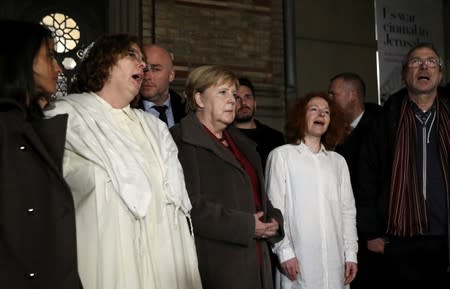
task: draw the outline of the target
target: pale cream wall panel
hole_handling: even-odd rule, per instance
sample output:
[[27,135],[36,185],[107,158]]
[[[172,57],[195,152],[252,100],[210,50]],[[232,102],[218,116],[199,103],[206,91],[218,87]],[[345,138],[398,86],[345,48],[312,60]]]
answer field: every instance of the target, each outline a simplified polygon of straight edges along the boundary
[[316,0],[312,1],[302,0],[296,0],[296,31],[297,37],[313,39],[317,39],[335,42],[342,42],[351,43],[368,46],[375,46],[375,27],[374,4],[373,0]]
[[297,66],[298,96],[304,96],[306,92],[315,91],[326,91],[328,87],[328,82],[331,77],[341,72],[348,71],[357,73],[365,80],[367,88],[367,101],[373,102],[377,102],[377,83],[376,60],[375,49],[367,47],[315,41],[301,39],[296,42],[297,54]]

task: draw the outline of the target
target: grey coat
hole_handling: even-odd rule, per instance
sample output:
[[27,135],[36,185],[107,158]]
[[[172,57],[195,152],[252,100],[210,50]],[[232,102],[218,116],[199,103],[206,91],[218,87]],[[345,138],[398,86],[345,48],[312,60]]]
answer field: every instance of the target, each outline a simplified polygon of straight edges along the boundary
[[251,183],[246,173],[230,151],[225,148],[208,134],[194,114],[190,114],[170,130],[179,149],[179,158],[184,170],[186,185],[193,207],[191,214],[193,223],[201,277],[204,289],[219,289],[223,288],[244,289],[269,289],[273,287],[268,242],[276,242],[284,238],[282,213],[277,209],[273,208],[264,190],[264,183],[261,162],[254,143],[249,140],[231,125],[227,129],[236,145],[252,164],[259,178],[265,220],[272,218],[276,219],[280,225],[279,234],[266,241],[261,242],[264,262],[261,268],[258,263],[255,239],[253,237],[255,229],[254,215],[255,211]]

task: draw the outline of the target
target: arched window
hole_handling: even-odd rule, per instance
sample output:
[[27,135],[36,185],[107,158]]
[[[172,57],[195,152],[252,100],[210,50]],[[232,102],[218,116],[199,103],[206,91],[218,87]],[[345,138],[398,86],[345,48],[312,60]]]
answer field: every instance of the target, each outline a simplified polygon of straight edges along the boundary
[[59,75],[57,83],[57,93],[52,97],[53,99],[57,97],[66,95],[68,87],[68,79],[67,74],[71,75],[81,57],[77,52],[78,59],[69,56],[65,56],[65,54],[73,55],[72,51],[76,49],[80,41],[81,33],[77,22],[69,16],[61,13],[51,13],[42,17],[41,24],[49,28],[52,32],[55,43],[55,50],[58,54],[58,58],[61,62],[61,64],[64,68],[64,72]]

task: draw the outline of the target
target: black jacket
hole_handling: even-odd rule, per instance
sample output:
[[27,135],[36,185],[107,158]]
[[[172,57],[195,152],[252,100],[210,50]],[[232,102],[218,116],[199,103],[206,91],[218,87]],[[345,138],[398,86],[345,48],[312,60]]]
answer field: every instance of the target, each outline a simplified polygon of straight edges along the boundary
[[[401,105],[404,98],[408,97],[406,89],[403,89],[390,97],[384,104],[381,114],[376,120],[372,131],[364,143],[361,150],[360,170],[359,187],[360,185],[359,199],[356,203],[357,209],[357,217],[358,227],[362,234],[361,238],[370,239],[380,237],[384,235],[387,227],[387,223],[389,202],[389,194],[391,182],[392,169],[397,131],[399,123]],[[442,104],[450,111],[450,97],[439,88],[438,95]]]
[[359,166],[359,160],[361,147],[363,142],[372,132],[372,127],[375,120],[381,110],[381,106],[373,103],[366,103],[364,113],[358,124],[345,139],[343,142],[336,147],[335,151],[342,155],[346,161],[349,169],[352,187],[356,202],[358,202],[359,194],[359,182],[358,182],[360,173]]
[[70,190],[62,176],[62,164],[67,118],[67,114],[46,120],[27,121],[25,112],[21,106],[13,101],[2,99],[0,103],[0,287],[6,289],[38,288],[47,289],[77,289],[82,288],[77,269],[76,240],[74,204]]
[[262,123],[257,120],[255,120],[256,125],[256,129],[239,129],[239,130],[257,144],[256,148],[261,158],[263,171],[265,170],[267,158],[271,151],[275,148],[284,144],[285,144],[284,137],[282,133]]

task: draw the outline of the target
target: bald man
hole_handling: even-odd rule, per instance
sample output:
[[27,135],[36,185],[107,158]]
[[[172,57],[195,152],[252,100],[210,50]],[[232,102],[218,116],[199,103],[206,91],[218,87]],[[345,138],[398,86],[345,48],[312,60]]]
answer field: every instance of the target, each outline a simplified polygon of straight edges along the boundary
[[[344,157],[348,165],[354,195],[357,207],[360,203],[360,187],[358,181],[360,177],[361,171],[359,167],[360,157],[360,152],[363,142],[372,131],[371,129],[376,118],[380,113],[381,107],[376,104],[364,102],[366,91],[364,80],[358,74],[350,72],[344,72],[335,76],[330,80],[329,89],[329,95],[341,109],[344,116],[351,126],[351,132],[342,143],[337,146],[335,150]],[[355,279],[351,284],[351,289],[373,289],[382,288],[384,284],[380,284],[379,271],[381,264],[380,257],[373,253],[368,251],[365,240],[361,236],[360,227],[358,226],[359,247],[358,254],[358,273]]]
[[154,115],[166,123],[170,129],[171,127],[186,115],[185,110],[184,99],[168,87],[175,77],[175,71],[173,65],[171,54],[165,49],[158,45],[145,45],[143,51],[146,57],[148,66],[148,70],[145,74],[143,83],[141,87],[138,107]]

